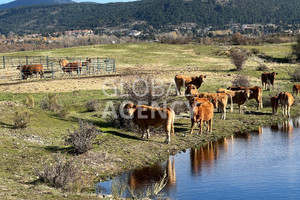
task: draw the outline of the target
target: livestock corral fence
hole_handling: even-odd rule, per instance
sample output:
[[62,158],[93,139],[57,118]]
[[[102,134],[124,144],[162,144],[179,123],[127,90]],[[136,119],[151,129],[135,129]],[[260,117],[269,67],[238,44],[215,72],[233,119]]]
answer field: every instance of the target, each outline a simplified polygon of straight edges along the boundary
[[22,80],[32,78],[47,78],[51,79],[64,77],[79,76],[94,76],[102,74],[110,74],[116,72],[115,59],[106,58],[74,57],[60,57],[38,56],[0,56],[0,81],[9,81]]

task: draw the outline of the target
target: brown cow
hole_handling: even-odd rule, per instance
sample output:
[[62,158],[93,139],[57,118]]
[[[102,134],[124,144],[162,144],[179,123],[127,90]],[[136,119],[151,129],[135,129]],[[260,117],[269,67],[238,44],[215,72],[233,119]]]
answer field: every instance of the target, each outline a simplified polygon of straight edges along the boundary
[[[251,93],[252,93],[251,91],[247,89],[245,90],[235,91],[227,90],[223,88],[221,88],[216,91],[219,93],[225,93],[230,95],[232,97],[229,99],[229,103],[233,103],[238,104],[239,109],[239,113],[243,112],[242,111],[242,105],[246,103],[249,98]],[[232,98],[232,102],[231,100]]]
[[174,126],[175,114],[173,110],[169,107],[165,108],[160,108],[143,105],[135,105],[131,103],[129,103],[124,106],[124,110],[128,110],[129,115],[131,116],[135,124],[136,123],[142,130],[142,138],[145,138],[145,130],[146,130],[148,140],[150,137],[149,126],[155,126],[153,127],[163,126],[166,132],[167,136],[167,137],[165,141],[168,145],[170,142],[170,133],[174,134]]
[[[198,93],[198,91],[194,85],[190,84],[191,85],[188,85],[185,91],[185,95],[188,100],[190,101],[195,97],[204,98],[208,98],[213,104],[215,108],[219,108],[221,111],[221,119],[226,119],[226,109],[228,101],[228,95],[230,98],[230,95],[222,93]],[[232,108],[232,103],[231,105],[231,110]]]
[[42,64],[36,64],[32,65],[20,65],[16,68],[21,71],[22,77],[22,79],[26,79],[30,76],[31,78],[33,74],[35,74],[37,79],[37,75],[40,74],[41,79],[42,78],[44,77],[44,73],[43,66]]
[[174,79],[175,80],[176,88],[177,90],[175,91],[181,95],[181,87],[185,88],[188,84],[192,84],[196,86],[197,88],[198,89],[204,81],[204,77],[205,78],[207,77],[203,75],[197,76],[188,76],[176,75]]
[[300,84],[294,84],[293,87],[293,94],[297,93],[296,94],[296,96],[299,97],[300,89]]
[[260,110],[258,109],[263,108],[262,95],[262,90],[261,88],[257,86],[251,87],[235,87],[231,86],[227,88],[227,89],[235,91],[240,90],[244,90],[248,89],[253,92],[250,95],[249,99],[255,99],[257,103],[257,110]]
[[60,60],[59,63],[64,73],[63,72],[63,76],[66,72],[70,74],[74,71],[76,71],[78,75],[80,72],[81,74],[82,64],[82,63],[77,62],[71,63],[67,60]]
[[202,128],[203,122],[208,122],[208,127],[207,129],[210,133],[212,130],[212,121],[214,113],[214,107],[212,103],[207,100],[209,99],[203,98],[199,98],[197,97],[193,99],[191,103],[192,105],[191,123],[191,127],[190,134],[192,134],[195,123],[199,122],[199,126],[200,130],[199,132],[202,136],[203,131]]
[[190,84],[186,86],[185,95],[185,97],[189,100],[187,101],[192,101],[190,100],[194,99],[195,95],[199,94],[198,93],[197,87],[195,85],[191,84]]
[[292,94],[285,92],[281,92],[278,94],[278,98],[280,102],[282,110],[283,116],[288,115],[286,116],[290,117],[290,110],[292,105],[294,101],[294,99],[292,95]]
[[264,88],[267,89],[267,84],[269,87],[270,90],[270,85],[272,85],[274,91],[274,86],[276,75],[277,75],[279,74],[275,72],[267,73],[269,72],[265,72],[264,73],[263,72],[261,76],[262,86],[263,90]]
[[274,116],[277,112],[279,104],[279,100],[277,96],[275,96],[271,98],[270,101],[272,109],[272,113]]

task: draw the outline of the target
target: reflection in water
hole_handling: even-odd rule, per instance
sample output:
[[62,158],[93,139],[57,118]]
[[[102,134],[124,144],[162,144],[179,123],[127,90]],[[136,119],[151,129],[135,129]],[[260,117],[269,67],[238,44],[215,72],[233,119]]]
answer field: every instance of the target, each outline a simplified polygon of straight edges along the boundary
[[157,163],[150,167],[146,167],[142,169],[134,170],[133,172],[129,173],[128,182],[131,189],[135,190],[139,190],[144,188],[152,184],[160,182],[165,173],[167,173],[167,177],[168,181],[166,186],[167,188],[171,188],[175,186],[176,184],[176,180],[175,165],[174,158],[169,158],[166,163]]
[[196,175],[200,175],[202,171],[203,168],[209,169],[212,168],[219,155],[219,151],[221,150],[223,152],[227,152],[227,150],[228,142],[226,138],[215,142],[210,142],[206,145],[198,148],[191,148],[190,152],[191,166],[191,171],[194,176]]
[[[233,136],[209,143],[198,148],[191,148],[189,152],[180,154],[171,157],[165,162],[141,169],[136,170],[126,173],[127,180],[130,187],[135,190],[142,191],[154,183],[159,182],[166,172],[169,180],[164,191],[167,195],[180,199],[200,199],[199,193],[201,193],[202,197],[214,194],[210,189],[217,187],[217,189],[228,195],[223,199],[235,199],[231,196],[236,194],[233,192],[226,193],[234,188],[227,184],[221,185],[232,177],[231,184],[237,183],[235,188],[238,199],[241,191],[251,195],[261,192],[261,194],[265,195],[264,191],[258,190],[270,185],[269,191],[275,187],[273,192],[280,190],[282,186],[276,188],[277,184],[281,185],[287,178],[279,179],[282,177],[286,177],[286,173],[292,172],[288,175],[295,179],[294,175],[297,174],[297,165],[293,165],[298,154],[294,154],[293,151],[298,152],[295,145],[299,142],[300,138],[300,118],[292,120],[289,120],[279,124],[275,124],[268,127],[262,128],[246,133],[237,133]],[[213,185],[208,185],[208,181],[216,180]],[[175,161],[178,170],[176,175],[175,169]],[[287,168],[292,170],[285,170],[283,166]],[[274,177],[274,173],[280,173]],[[284,164],[279,163],[283,160]],[[239,170],[242,168],[248,170]],[[264,198],[268,200],[273,198]],[[188,175],[190,171],[191,176]],[[251,166],[257,166],[256,168]]]

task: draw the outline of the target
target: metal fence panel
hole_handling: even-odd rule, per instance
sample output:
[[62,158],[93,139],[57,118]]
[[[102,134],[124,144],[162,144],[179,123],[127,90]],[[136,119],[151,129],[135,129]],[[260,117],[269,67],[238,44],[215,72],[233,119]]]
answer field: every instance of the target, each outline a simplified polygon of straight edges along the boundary
[[[22,71],[18,69],[17,70],[18,66],[31,65],[41,64],[43,66],[44,74],[44,78],[54,78],[76,76],[88,76],[101,74],[105,74],[116,73],[115,59],[107,58],[102,58],[98,57],[94,58],[78,57],[59,57],[37,56],[2,56],[0,59],[0,80],[7,81],[22,80]],[[77,64],[77,68],[72,70],[66,70],[66,67],[61,66],[59,62],[61,60],[68,60],[69,63]],[[34,74],[29,78],[39,78],[38,74]]]

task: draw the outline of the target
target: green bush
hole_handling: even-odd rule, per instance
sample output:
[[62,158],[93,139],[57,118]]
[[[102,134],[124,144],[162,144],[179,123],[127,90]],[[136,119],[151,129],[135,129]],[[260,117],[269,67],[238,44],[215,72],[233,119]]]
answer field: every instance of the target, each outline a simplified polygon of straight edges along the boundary
[[31,114],[29,112],[25,111],[16,111],[14,117],[13,121],[15,129],[16,128],[26,128],[28,124],[30,121]]

